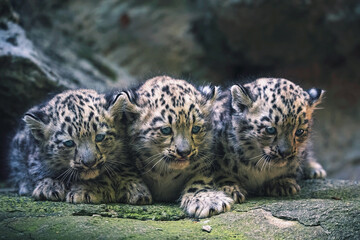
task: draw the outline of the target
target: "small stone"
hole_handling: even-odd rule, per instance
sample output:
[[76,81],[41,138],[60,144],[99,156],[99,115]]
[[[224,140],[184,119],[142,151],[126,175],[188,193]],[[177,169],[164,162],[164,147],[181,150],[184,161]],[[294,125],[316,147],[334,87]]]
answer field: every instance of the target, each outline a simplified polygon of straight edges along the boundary
[[101,217],[101,215],[97,214],[93,214],[92,217]]
[[202,230],[207,232],[210,233],[212,229],[212,227],[208,225],[204,225],[202,228]]

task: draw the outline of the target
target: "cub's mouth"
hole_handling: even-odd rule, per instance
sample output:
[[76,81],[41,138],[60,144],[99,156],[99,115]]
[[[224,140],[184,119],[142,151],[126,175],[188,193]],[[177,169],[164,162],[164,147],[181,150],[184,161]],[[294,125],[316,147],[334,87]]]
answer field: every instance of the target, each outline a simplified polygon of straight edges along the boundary
[[295,155],[288,156],[284,158],[279,156],[270,155],[268,159],[268,160],[270,163],[271,164],[278,167],[282,167],[286,165],[290,162],[294,160],[295,159]]
[[183,158],[185,157],[180,158],[174,157],[170,159],[169,164],[169,168],[178,170],[179,169],[184,169],[190,165],[190,158],[188,157]]
[[88,180],[93,179],[99,176],[102,172],[102,167],[104,164],[105,163],[101,162],[96,165],[96,166],[89,168],[83,168],[79,169],[79,178],[82,180]]
[[84,180],[88,180],[93,179],[99,176],[100,174],[100,169],[89,169],[85,170],[82,170],[79,174],[80,179]]

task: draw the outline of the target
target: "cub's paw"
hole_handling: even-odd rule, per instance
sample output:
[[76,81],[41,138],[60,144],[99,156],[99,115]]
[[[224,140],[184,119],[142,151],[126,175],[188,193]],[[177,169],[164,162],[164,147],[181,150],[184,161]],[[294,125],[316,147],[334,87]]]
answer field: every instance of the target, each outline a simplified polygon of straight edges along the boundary
[[266,195],[271,196],[288,196],[297,194],[300,190],[300,186],[297,184],[295,179],[287,178],[283,178],[285,179],[279,179],[269,182],[265,187],[265,191]]
[[34,190],[33,191],[32,196],[37,200],[44,200],[59,201],[63,201],[65,198],[65,185],[61,182],[57,180],[54,180],[50,178],[46,178],[38,182]]
[[307,165],[309,166],[304,167],[304,178],[307,179],[322,179],[326,178],[326,172],[320,164],[316,162],[311,162]]
[[242,203],[245,201],[247,193],[246,190],[241,187],[237,186],[239,185],[234,185],[230,186],[226,185],[220,188],[220,190],[224,191],[227,194],[232,197],[235,203]]
[[125,203],[136,205],[145,205],[152,204],[152,197],[150,192],[146,185],[143,183],[136,183],[132,182],[127,185],[127,191],[125,195]]
[[181,206],[190,217],[201,218],[209,217],[220,213],[225,212],[230,210],[234,200],[226,195],[224,192],[218,191],[202,191],[200,190],[194,194],[192,193],[187,193],[182,196],[181,202]]
[[76,186],[72,186],[66,197],[66,201],[70,203],[106,203],[113,202],[114,197],[114,193],[105,189],[99,190],[102,188],[101,187],[82,185],[74,185]]

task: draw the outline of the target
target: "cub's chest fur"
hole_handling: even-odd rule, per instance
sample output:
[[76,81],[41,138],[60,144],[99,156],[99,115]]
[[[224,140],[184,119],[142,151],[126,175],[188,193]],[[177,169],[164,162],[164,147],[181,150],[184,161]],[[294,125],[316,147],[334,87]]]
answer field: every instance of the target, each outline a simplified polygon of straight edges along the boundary
[[190,178],[191,174],[187,173],[182,170],[178,171],[174,171],[170,173],[165,174],[164,176],[160,176],[160,174],[149,173],[143,175],[143,178],[148,187],[149,187],[155,201],[173,202],[178,199],[188,179]]
[[[271,180],[279,177],[288,175],[291,171],[289,166],[279,167],[270,166],[266,166],[261,170],[260,170],[249,165],[248,166],[241,164],[240,176],[244,178],[245,178],[244,184],[246,189],[253,189],[255,190],[260,188],[267,182]],[[293,163],[292,166],[295,166],[295,163]]]
[[254,166],[253,163],[246,164],[238,160],[240,156],[236,154],[226,153],[222,162],[221,160],[221,168],[227,172],[226,176],[233,176],[239,180],[246,189],[256,192],[259,189],[267,182],[273,179],[283,176],[289,175],[297,169],[299,164],[295,161],[292,162],[282,167],[265,164],[261,164],[258,166]]

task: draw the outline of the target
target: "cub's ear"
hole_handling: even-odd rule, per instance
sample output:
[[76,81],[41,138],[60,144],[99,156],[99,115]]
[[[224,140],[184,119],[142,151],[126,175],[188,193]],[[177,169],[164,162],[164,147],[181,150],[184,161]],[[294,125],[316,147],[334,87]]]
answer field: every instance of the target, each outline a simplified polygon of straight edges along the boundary
[[251,108],[253,101],[251,94],[248,90],[248,89],[243,86],[239,84],[240,85],[233,85],[230,89],[232,99],[231,101],[232,107],[235,111],[240,112],[245,111],[243,110],[247,108]]
[[121,120],[123,116],[125,101],[125,96],[124,96],[120,93],[116,93],[118,94],[111,94],[106,96],[106,102],[107,100],[106,108],[109,113],[111,117],[113,117],[115,122],[117,122]]
[[23,119],[31,131],[31,132],[35,139],[40,140],[45,140],[48,138],[50,119],[48,115],[46,115],[43,111],[39,110],[29,110],[25,115]]
[[136,103],[137,96],[135,92],[131,90],[127,90],[107,97],[107,108],[110,113],[110,115],[114,117],[116,122],[120,121],[123,117],[125,113],[126,117],[132,120],[139,114],[141,109],[140,108]]
[[307,94],[308,93],[310,97],[309,99],[309,103],[311,107],[315,107],[316,105],[320,104],[324,95],[325,91],[321,89],[316,88],[312,88],[308,90],[307,89]]
[[219,87],[218,86],[208,85],[206,86],[200,86],[198,90],[200,91],[204,98],[201,103],[203,105],[207,104],[208,103],[212,104],[216,99],[220,93]]
[[131,90],[128,90],[121,93],[125,96],[125,112],[127,115],[128,116],[129,114],[133,115],[137,115],[140,114],[141,110],[141,108],[137,105],[137,101],[138,97],[135,91]]

